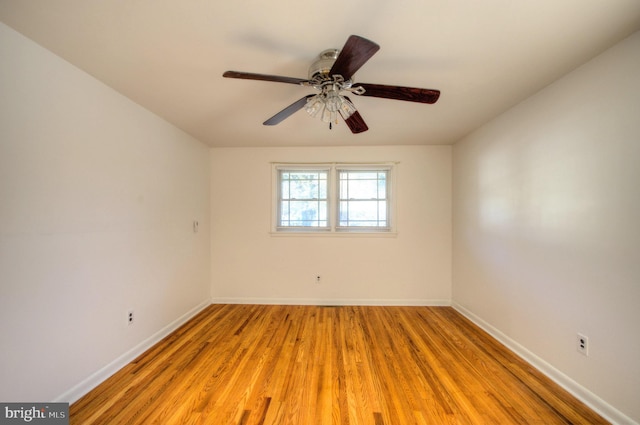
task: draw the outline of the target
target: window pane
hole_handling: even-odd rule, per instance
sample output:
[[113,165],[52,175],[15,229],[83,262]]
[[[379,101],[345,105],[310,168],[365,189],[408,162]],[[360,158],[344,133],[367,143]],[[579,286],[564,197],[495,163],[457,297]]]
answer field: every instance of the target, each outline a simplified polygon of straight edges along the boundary
[[282,172],[281,177],[282,190],[281,193],[282,199],[322,199],[326,198],[327,188],[327,172]]
[[364,172],[362,171],[352,172],[341,171],[339,175],[340,183],[340,199],[382,199],[386,197],[386,172]]
[[350,201],[348,209],[348,218],[350,221],[361,220],[377,220],[378,205],[378,201]]
[[382,227],[386,226],[386,202],[382,201],[340,201],[340,226],[361,226]]
[[291,181],[290,186],[290,199],[317,199],[318,195],[318,190],[316,181],[310,180],[303,180],[299,181]]
[[328,218],[328,203],[325,201],[320,201],[316,204],[318,204],[318,219],[326,225]]
[[288,218],[290,214],[289,209],[289,202],[286,201],[282,201],[280,205],[280,222],[283,223],[288,220]]
[[326,174],[324,179],[320,179],[318,183],[318,198],[321,199],[327,199],[327,185]]
[[378,204],[378,216],[379,220],[384,221],[386,222],[387,218],[387,202],[381,200]]
[[364,171],[344,171],[342,172],[348,179],[352,180],[361,179],[366,179],[370,180],[373,179],[377,179],[378,172]]
[[348,186],[348,199],[378,199],[378,184],[377,180],[350,180]]
[[387,196],[386,193],[387,184],[386,179],[386,174],[382,176],[384,177],[378,180],[378,199],[386,199]]

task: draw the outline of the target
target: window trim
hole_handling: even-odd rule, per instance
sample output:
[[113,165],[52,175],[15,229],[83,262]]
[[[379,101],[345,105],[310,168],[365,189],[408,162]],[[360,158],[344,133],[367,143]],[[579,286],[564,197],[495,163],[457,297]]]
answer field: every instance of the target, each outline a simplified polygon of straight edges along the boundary
[[[396,186],[398,178],[397,166],[399,162],[388,162],[366,162],[358,163],[348,162],[296,163],[278,162],[272,163],[272,194],[271,198],[272,206],[272,214],[270,228],[271,236],[359,236],[392,237],[397,236],[397,218],[396,209],[397,203]],[[372,171],[383,170],[387,172],[387,204],[388,226],[382,228],[373,226],[356,226],[344,227],[338,226],[339,202],[339,185],[338,170]],[[280,200],[279,173],[283,170],[315,171],[322,170],[328,170],[327,198],[328,218],[328,227],[319,227],[303,226],[299,227],[279,226]]]

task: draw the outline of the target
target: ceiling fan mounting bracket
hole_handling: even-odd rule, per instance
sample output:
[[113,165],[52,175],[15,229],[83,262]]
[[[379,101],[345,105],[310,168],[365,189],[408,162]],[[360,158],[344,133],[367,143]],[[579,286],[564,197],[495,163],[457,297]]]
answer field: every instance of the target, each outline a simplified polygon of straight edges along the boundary
[[327,78],[332,67],[339,55],[340,51],[339,49],[326,49],[319,54],[311,65],[309,69],[309,80],[313,80],[319,78]]
[[354,83],[352,79],[345,80],[343,76],[339,75],[330,75],[331,70],[340,53],[340,49],[326,49],[319,54],[311,65],[308,72],[309,80],[300,84],[313,87],[322,93],[325,93],[330,90],[334,90],[338,92],[345,90],[352,92],[357,95],[362,95],[365,91],[364,87],[351,88]]

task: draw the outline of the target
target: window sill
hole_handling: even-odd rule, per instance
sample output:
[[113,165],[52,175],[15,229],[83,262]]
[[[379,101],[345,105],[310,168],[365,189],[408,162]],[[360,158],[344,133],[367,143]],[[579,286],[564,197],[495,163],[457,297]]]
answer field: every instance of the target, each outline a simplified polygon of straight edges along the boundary
[[353,237],[360,238],[358,237],[373,238],[396,238],[398,234],[396,231],[386,231],[382,232],[368,231],[270,231],[270,237]]

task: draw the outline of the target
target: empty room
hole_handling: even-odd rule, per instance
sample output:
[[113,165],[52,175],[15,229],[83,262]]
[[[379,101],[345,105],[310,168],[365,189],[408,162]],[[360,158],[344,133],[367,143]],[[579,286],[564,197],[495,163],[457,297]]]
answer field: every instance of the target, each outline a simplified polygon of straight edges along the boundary
[[0,423],[143,424],[401,424],[640,424],[640,147],[640,3],[635,0],[438,2],[433,0],[327,2],[173,1],[0,0]]

